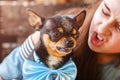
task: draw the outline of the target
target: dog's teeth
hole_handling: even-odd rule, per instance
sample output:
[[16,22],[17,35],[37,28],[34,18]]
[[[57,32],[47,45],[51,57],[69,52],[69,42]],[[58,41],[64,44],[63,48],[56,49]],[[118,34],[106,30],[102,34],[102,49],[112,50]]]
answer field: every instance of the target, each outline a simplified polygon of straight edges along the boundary
[[65,52],[66,50],[62,48],[61,51]]
[[69,49],[58,47],[56,48],[61,52],[71,52],[71,50]]
[[60,50],[63,52],[67,52],[67,50],[63,48]]

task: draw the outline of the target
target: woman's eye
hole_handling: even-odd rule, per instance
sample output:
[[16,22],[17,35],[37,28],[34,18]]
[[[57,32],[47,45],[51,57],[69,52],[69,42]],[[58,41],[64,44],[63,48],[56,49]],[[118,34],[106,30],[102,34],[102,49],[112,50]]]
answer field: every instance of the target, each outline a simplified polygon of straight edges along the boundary
[[106,16],[110,16],[109,12],[108,14],[104,9],[102,9],[102,13]]
[[120,25],[118,25],[118,30],[120,33]]
[[120,32],[120,24],[115,23],[117,24],[115,24],[116,28],[116,31]]

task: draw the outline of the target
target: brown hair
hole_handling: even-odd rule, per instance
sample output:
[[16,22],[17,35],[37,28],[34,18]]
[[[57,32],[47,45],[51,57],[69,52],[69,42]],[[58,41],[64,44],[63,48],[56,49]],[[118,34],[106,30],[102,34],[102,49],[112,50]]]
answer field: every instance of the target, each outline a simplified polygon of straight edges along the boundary
[[89,49],[88,42],[87,43],[88,39],[88,36],[89,28],[91,21],[92,18],[95,11],[96,11],[98,4],[96,5],[93,6],[95,7],[92,6],[86,9],[87,10],[87,14],[86,19],[83,25],[80,30],[80,33],[82,34],[80,34],[77,46],[75,50],[75,54],[73,55],[73,59],[75,62],[77,66],[78,70],[77,76],[76,80],[97,80],[97,73],[98,69],[97,71],[98,66],[97,61],[97,57],[95,53],[96,52],[94,52]]
[[[100,2],[96,5],[92,5],[94,6],[88,8],[87,11],[87,16],[83,26],[81,27],[80,32],[81,33],[79,37],[78,43],[76,49],[74,51],[75,53],[72,58],[73,58],[73,59],[77,66],[78,71],[76,80],[100,80],[100,76],[98,76],[98,65],[97,54],[90,49],[88,45],[88,34],[91,21],[92,18],[94,13],[96,10]],[[115,67],[117,66],[117,68],[120,68],[120,57],[119,59],[116,66]]]

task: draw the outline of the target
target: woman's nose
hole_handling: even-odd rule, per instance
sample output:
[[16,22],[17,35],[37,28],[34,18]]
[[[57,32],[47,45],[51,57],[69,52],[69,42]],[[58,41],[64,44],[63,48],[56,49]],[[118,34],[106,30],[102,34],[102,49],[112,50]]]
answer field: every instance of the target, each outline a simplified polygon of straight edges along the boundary
[[98,33],[109,36],[110,35],[112,34],[112,31],[116,25],[115,21],[112,19],[108,19],[110,20],[105,21],[100,25],[99,26],[97,32],[98,30]]
[[110,35],[111,34],[109,28],[109,26],[105,24],[103,24],[99,26],[97,30],[98,33],[101,34],[106,35]]

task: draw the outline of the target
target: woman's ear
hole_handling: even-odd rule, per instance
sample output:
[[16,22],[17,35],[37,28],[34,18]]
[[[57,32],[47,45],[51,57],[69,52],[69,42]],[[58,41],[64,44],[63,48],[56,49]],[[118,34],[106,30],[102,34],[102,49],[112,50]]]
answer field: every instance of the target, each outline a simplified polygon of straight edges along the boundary
[[29,9],[27,10],[28,14],[28,17],[29,23],[35,30],[39,30],[42,26],[45,19],[44,18],[40,16],[36,13]]
[[86,16],[86,11],[84,10],[82,11],[76,16],[74,18],[76,22],[79,26],[80,28],[83,24]]

